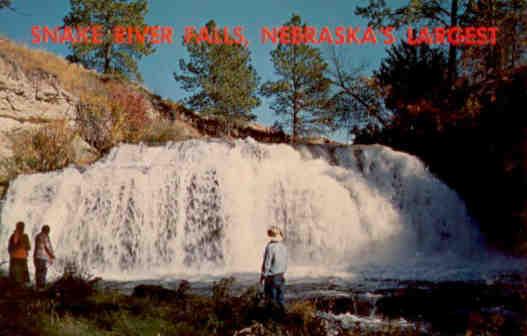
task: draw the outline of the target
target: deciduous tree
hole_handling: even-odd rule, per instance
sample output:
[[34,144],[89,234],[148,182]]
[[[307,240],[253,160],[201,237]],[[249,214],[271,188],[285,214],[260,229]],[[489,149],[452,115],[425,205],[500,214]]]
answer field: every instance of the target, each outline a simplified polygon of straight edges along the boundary
[[380,126],[385,123],[387,116],[386,112],[381,103],[381,91],[374,79],[368,76],[364,75],[364,66],[352,66],[352,62],[346,62],[345,58],[342,54],[337,52],[336,48],[332,48],[329,53],[330,57],[329,59],[328,76],[332,83],[332,95],[329,106],[330,112],[334,114],[334,123],[335,129],[343,129],[349,136],[354,130],[370,126]]

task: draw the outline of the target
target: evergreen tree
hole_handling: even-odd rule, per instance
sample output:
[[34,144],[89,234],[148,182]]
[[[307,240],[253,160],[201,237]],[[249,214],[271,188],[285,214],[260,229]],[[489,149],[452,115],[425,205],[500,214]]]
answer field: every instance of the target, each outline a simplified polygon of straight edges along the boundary
[[526,48],[527,32],[527,0],[407,0],[404,5],[395,6],[385,0],[369,0],[368,5],[363,7],[357,6],[355,13],[369,19],[369,24],[375,27],[386,26],[418,25],[422,24],[432,26],[460,26],[471,27],[487,26],[498,27],[498,37],[496,45],[489,45],[457,46],[449,43],[448,50],[448,83],[452,84],[457,77],[458,71],[458,49],[461,54],[465,73],[478,80],[486,78],[490,74],[495,74],[525,63],[527,56]]
[[[209,43],[205,41],[197,41],[197,37],[189,41],[185,45],[190,56],[188,61],[180,59],[180,73],[174,72],[174,79],[179,82],[184,90],[193,93],[185,101],[189,108],[196,110],[205,115],[211,115],[226,122],[229,128],[234,123],[242,123],[247,122],[255,118],[251,111],[260,104],[260,100],[256,95],[259,79],[255,70],[251,64],[250,52],[246,46],[237,43],[229,44],[223,43],[219,44]],[[223,32],[217,31],[215,21],[209,21],[206,25],[209,35],[218,34],[223,41]]]
[[[331,115],[327,111],[331,82],[325,75],[328,66],[318,49],[306,44],[279,44],[271,53],[271,57],[278,80],[265,82],[261,88],[261,94],[267,97],[275,97],[271,107],[278,115],[285,115],[285,120],[289,125],[292,133],[291,142],[295,142],[298,137],[320,132],[326,130],[333,122]],[[305,26],[299,15],[293,15],[291,19],[284,25],[300,27]]]
[[[471,0],[408,0],[405,5],[395,7],[387,5],[386,0],[369,0],[368,5],[364,7],[358,6],[355,12],[358,15],[369,19],[369,24],[375,27],[388,26],[400,27],[404,25],[421,24],[432,26],[454,26],[463,25],[462,19],[464,11]],[[453,44],[449,44],[448,57],[448,82],[453,83],[457,77],[457,47]]]
[[102,44],[86,44],[82,43],[70,44],[72,54],[67,57],[71,60],[82,63],[85,67],[96,69],[106,74],[115,74],[142,80],[137,63],[142,56],[151,54],[154,50],[149,42],[141,43],[128,43],[116,44],[113,39],[112,29],[117,26],[131,26],[141,30],[145,25],[144,18],[148,9],[147,0],[109,0],[105,1],[93,0],[70,0],[71,10],[64,19],[65,26],[91,26],[100,25],[103,31]]
[[11,4],[11,0],[0,0],[0,9],[6,8],[10,8]]
[[376,79],[385,92],[385,103],[388,108],[397,113],[401,113],[405,109],[407,105],[423,99],[431,101],[439,100],[444,96],[445,92],[438,94],[441,90],[445,72],[447,60],[443,52],[439,49],[434,49],[425,44],[417,46],[412,46],[403,41],[399,44],[392,46],[387,52],[387,56],[382,61],[378,70],[373,73]]

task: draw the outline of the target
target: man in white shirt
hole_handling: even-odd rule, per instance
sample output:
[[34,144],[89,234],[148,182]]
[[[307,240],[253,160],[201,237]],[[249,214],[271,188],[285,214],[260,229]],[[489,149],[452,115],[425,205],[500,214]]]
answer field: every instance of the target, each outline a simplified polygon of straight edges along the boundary
[[53,250],[49,237],[50,228],[48,225],[44,225],[40,233],[36,236],[35,241],[35,248],[34,257],[36,285],[37,289],[45,288],[47,269],[48,263],[51,264],[55,258]]

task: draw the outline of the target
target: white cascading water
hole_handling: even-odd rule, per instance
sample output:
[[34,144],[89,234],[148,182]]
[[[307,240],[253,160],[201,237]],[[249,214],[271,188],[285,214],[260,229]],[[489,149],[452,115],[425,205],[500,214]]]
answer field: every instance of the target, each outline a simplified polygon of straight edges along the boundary
[[[82,171],[74,168],[43,174],[20,176],[10,186],[2,211],[0,241],[6,241],[17,221],[24,221],[29,236],[34,238],[42,225],[50,225],[52,240],[60,260],[72,260],[96,273],[127,274],[172,274],[184,272],[237,271],[257,272],[267,238],[264,233],[269,226],[276,225],[283,229],[290,252],[290,265],[312,266],[348,265],[358,261],[410,255],[423,254],[466,253],[478,245],[478,233],[467,214],[464,204],[456,194],[430,173],[416,157],[381,146],[351,146],[329,150],[322,146],[301,146],[295,149],[287,145],[264,145],[249,139],[231,142],[194,140],[168,144],[162,147],[122,145],[115,149],[104,159]],[[0,259],[7,259],[6,249],[1,249]]]

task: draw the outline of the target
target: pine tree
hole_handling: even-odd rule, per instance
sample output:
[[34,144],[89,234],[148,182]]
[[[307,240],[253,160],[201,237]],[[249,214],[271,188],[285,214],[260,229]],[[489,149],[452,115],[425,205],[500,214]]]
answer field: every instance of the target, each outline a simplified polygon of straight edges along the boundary
[[[328,66],[318,49],[306,44],[279,44],[271,53],[271,57],[278,80],[274,81],[269,81],[263,84],[260,91],[263,96],[275,98],[271,108],[279,115],[285,115],[285,120],[289,125],[292,133],[291,142],[295,142],[299,136],[303,136],[324,131],[332,122],[330,115],[327,111],[331,81],[324,76]],[[289,26],[305,26],[299,15],[295,15],[284,25]]]
[[[377,28],[383,26],[387,26],[400,27],[404,25],[423,24],[433,26],[454,26],[463,25],[462,19],[469,0],[408,0],[406,5],[394,7],[393,4],[387,5],[386,0],[370,0],[366,7],[357,6],[355,14],[369,19],[369,24]],[[457,77],[457,48],[454,44],[450,44],[448,52],[448,83],[453,83]]]
[[[405,113],[408,105],[424,99],[428,101],[435,101],[444,96],[444,92],[440,95],[442,85],[445,81],[444,74],[447,67],[447,57],[440,49],[432,48],[425,44],[417,46],[412,46],[403,41],[400,44],[394,45],[387,51],[387,55],[382,61],[379,69],[374,72],[374,76],[385,92],[384,102],[389,109],[400,115]],[[405,115],[402,117],[409,117]]]
[[[251,64],[250,52],[247,47],[241,44],[216,44],[203,41],[199,42],[195,39],[184,44],[190,56],[188,61],[181,59],[179,63],[180,71],[174,73],[175,80],[179,82],[183,89],[193,94],[184,101],[189,108],[200,112],[205,115],[211,115],[227,123],[228,128],[235,123],[245,123],[255,118],[251,111],[260,104],[260,100],[256,95],[259,79],[255,70]],[[215,21],[209,21],[206,26],[211,35],[216,29]],[[223,32],[216,32],[220,35],[223,41]]]
[[117,26],[131,26],[141,30],[145,25],[144,18],[148,9],[147,0],[110,0],[106,1],[92,0],[70,0],[71,10],[64,19],[65,26],[91,26],[100,25],[104,35],[100,44],[88,44],[80,43],[68,45],[73,53],[67,57],[72,61],[79,62],[87,67],[99,70],[106,74],[112,74],[123,75],[129,78],[134,78],[141,81],[141,76],[139,72],[137,62],[143,56],[151,54],[154,50],[149,42],[141,43],[130,43],[115,44],[112,35],[112,29]]
[[0,0],[0,9],[5,8],[10,8],[11,6],[11,0]]

